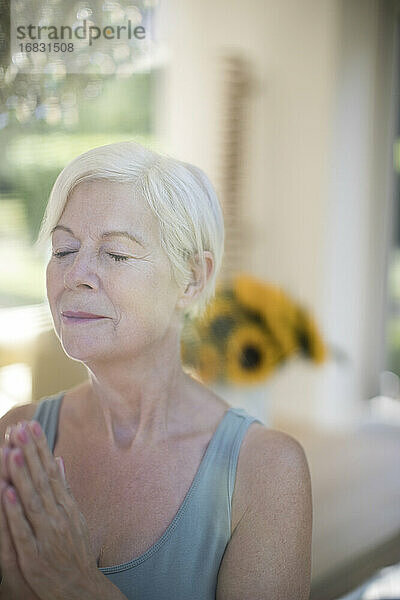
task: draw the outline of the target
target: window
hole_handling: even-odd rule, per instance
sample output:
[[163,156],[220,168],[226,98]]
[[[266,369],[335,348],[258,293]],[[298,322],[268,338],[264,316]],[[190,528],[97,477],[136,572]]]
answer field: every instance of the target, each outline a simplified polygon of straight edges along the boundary
[[[137,65],[126,47],[124,56],[114,53],[115,70],[112,75],[101,73],[101,61],[91,73],[70,73],[60,68],[47,73],[35,74],[20,72],[13,61],[6,62],[7,52],[0,35],[0,146],[2,150],[0,165],[0,241],[1,261],[0,284],[0,321],[3,325],[0,337],[0,413],[4,414],[12,404],[30,401],[31,391],[29,387],[30,339],[42,331],[51,328],[51,319],[46,300],[45,277],[46,256],[39,256],[33,248],[51,188],[59,172],[75,156],[95,146],[132,139],[150,147],[157,147],[157,140],[154,132],[155,112],[154,94],[160,72],[154,61]],[[0,0],[0,32],[7,32],[8,25],[7,16],[8,0]],[[102,10],[123,9],[122,4],[105,2]],[[141,13],[149,20],[154,9],[149,1]],[[66,3],[62,10],[70,10],[72,6]]]

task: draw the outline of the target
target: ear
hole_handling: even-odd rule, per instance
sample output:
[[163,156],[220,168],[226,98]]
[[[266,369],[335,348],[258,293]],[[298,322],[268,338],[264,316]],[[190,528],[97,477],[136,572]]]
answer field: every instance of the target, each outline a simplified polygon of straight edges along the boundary
[[192,278],[182,295],[178,298],[177,305],[178,308],[186,308],[196,300],[196,299],[201,293],[212,274],[214,270],[214,257],[210,251],[204,251],[203,255],[206,263],[206,273],[205,277],[198,260],[198,254],[196,254],[192,262]]

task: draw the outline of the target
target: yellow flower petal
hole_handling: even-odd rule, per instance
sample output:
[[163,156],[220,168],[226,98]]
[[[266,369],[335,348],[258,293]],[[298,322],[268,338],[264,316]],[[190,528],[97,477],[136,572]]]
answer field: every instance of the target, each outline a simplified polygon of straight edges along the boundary
[[201,347],[199,351],[196,370],[200,378],[203,382],[208,383],[215,381],[217,379],[220,372],[221,362],[221,358],[217,349],[212,345],[208,343],[204,343]]

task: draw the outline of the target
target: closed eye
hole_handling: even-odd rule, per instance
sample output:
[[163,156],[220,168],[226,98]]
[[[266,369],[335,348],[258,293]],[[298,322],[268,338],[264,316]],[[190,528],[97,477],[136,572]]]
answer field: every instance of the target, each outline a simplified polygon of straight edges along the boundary
[[128,256],[116,255],[117,254],[108,253],[116,262],[126,260],[129,258]]
[[[123,261],[128,259],[129,257],[127,256],[119,255],[111,253],[106,253],[116,262]],[[61,258],[69,254],[77,252],[75,251],[60,251],[58,252],[53,252],[52,255],[57,258]]]
[[[68,254],[73,253],[72,251],[60,251],[58,252],[53,252],[52,255],[53,256],[57,258],[60,258]],[[74,252],[76,252],[75,250]]]

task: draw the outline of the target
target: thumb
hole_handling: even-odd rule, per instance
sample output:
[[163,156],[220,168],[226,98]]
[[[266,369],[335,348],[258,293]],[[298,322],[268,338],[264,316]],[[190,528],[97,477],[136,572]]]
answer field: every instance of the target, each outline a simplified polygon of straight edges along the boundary
[[55,457],[55,459],[57,463],[63,479],[64,484],[66,484],[66,480],[65,467],[64,462],[62,457]]

